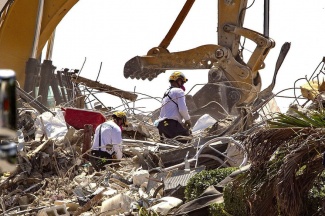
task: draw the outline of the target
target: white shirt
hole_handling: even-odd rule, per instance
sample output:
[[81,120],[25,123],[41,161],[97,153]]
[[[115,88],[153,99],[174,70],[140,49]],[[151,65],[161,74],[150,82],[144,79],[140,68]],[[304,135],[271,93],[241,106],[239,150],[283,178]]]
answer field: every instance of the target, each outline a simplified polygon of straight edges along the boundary
[[[91,149],[95,150],[99,150],[99,135],[100,125],[101,127],[101,146],[100,150],[102,151],[106,151],[111,154],[115,151],[117,159],[121,159],[122,157],[122,133],[120,128],[115,122],[111,121],[107,121],[96,127],[93,143]],[[110,149],[105,149],[108,147]],[[107,146],[107,145],[111,145],[112,146]]]
[[182,89],[174,87],[167,91],[166,93],[168,93],[169,97],[167,96],[163,98],[162,103],[162,107],[160,113],[160,115],[158,121],[159,122],[165,119],[171,119],[176,120],[181,123],[182,123],[183,118],[185,120],[189,120],[190,118],[186,104],[184,91]]

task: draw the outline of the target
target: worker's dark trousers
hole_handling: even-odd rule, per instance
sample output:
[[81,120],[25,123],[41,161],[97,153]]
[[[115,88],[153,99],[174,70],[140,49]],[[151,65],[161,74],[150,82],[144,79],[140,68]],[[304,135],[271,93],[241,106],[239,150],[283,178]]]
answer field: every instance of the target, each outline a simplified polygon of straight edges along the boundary
[[[112,155],[105,151],[95,150],[93,150],[91,151],[90,161],[93,166],[94,167],[96,171],[100,171],[100,170],[104,169],[104,165],[112,163]],[[93,157],[91,157],[91,156],[95,156]]]
[[[157,128],[158,128],[162,142],[164,137],[169,138],[173,138],[177,136],[188,136],[190,135],[190,131],[184,128],[178,121],[171,119],[166,119],[160,122],[159,123]],[[185,143],[187,142],[187,140],[177,139],[176,140],[180,142]]]

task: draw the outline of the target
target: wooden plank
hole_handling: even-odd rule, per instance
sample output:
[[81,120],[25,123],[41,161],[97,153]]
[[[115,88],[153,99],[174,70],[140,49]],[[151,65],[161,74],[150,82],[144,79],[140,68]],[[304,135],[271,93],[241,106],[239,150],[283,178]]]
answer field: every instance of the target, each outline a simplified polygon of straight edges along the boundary
[[80,215],[82,213],[87,211],[97,204],[103,197],[104,196],[103,194],[104,190],[101,191],[97,194],[83,206],[79,207],[78,208],[74,213],[73,215]]
[[84,141],[82,149],[83,158],[87,160],[89,159],[88,155],[86,154],[85,154],[91,147],[91,140],[93,132],[93,126],[91,124],[87,124],[85,125],[84,126]]

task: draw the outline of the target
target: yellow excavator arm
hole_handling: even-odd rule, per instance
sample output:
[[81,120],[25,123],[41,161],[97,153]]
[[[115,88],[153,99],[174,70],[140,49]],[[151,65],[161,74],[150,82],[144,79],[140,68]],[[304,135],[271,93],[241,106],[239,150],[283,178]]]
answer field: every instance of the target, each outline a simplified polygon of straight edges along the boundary
[[35,58],[36,56],[37,60],[40,56],[43,48],[58,24],[69,11],[79,0],[43,0],[43,13],[41,19],[40,33],[37,41],[35,38],[35,30],[37,26],[37,16],[39,12],[39,8],[40,0],[8,0],[1,12],[0,23],[0,68],[13,69],[16,73],[17,79],[21,86],[23,86],[25,81],[25,69],[26,63],[31,56],[32,58],[33,48],[36,42]]
[[[167,48],[196,0],[187,0],[185,4],[168,33],[159,45],[149,50],[146,56],[137,56],[129,60],[124,66],[124,76],[139,79],[153,79],[166,70],[179,69],[209,69],[209,83],[196,93],[193,98],[197,107],[202,107],[213,101],[222,101],[222,105],[230,112],[235,107],[244,106],[253,102],[261,88],[261,82],[258,70],[263,69],[265,59],[270,49],[275,46],[274,41],[267,36],[243,27],[244,20],[247,7],[247,0],[218,0],[218,44],[209,44],[179,52],[170,52]],[[49,39],[58,24],[78,0],[8,0],[6,4],[1,11],[0,18],[0,68],[13,69],[16,73],[20,85],[32,82],[39,66],[37,62],[46,43]],[[255,42],[256,47],[247,62],[243,60],[240,42],[241,37]],[[26,84],[24,89],[28,92],[32,91]]]
[[[261,87],[261,80],[258,71],[264,68],[264,61],[270,49],[275,46],[275,42],[270,38],[252,30],[243,27],[243,24],[247,7],[247,0],[235,1],[218,1],[218,44],[211,44],[180,52],[169,52],[167,47],[188,13],[195,0],[188,0],[185,4],[168,33],[160,45],[149,50],[146,56],[137,56],[131,59],[125,64],[124,71],[125,78],[147,79],[151,80],[167,70],[196,69],[210,69],[209,74],[209,83],[193,96],[193,98],[197,107],[203,107],[213,101],[220,102],[226,109],[229,113],[235,107],[240,107],[251,103],[256,99]],[[244,62],[240,48],[240,40],[242,37],[253,41],[256,45],[255,49],[247,62]],[[220,88],[220,84],[226,86],[226,88]]]

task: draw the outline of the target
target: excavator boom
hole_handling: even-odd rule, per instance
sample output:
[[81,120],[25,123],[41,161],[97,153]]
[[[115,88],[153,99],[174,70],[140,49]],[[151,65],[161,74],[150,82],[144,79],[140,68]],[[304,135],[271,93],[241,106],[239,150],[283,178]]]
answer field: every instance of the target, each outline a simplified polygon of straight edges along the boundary
[[[218,44],[212,44],[206,45],[180,52],[171,52],[166,48],[170,41],[162,43],[157,47],[151,48],[145,56],[137,56],[128,61],[125,65],[124,70],[124,75],[126,78],[147,79],[151,80],[167,70],[198,69],[209,69],[209,83],[193,96],[195,103],[198,107],[203,107],[212,101],[221,101],[228,112],[232,112],[233,108],[245,106],[252,103],[257,97],[257,95],[261,88],[261,80],[257,70],[264,69],[264,61],[271,48],[275,47],[275,43],[272,39],[252,30],[243,27],[247,4],[247,0],[236,1],[232,0],[222,1],[218,1]],[[240,48],[240,38],[250,39],[257,46],[246,63],[243,59]],[[175,35],[178,29],[174,26],[180,26],[194,1],[188,0],[181,11],[167,35]],[[173,39],[166,36],[164,40],[167,38]]]
[[[271,48],[275,46],[274,41],[267,36],[243,27],[247,5],[247,0],[218,0],[218,44],[208,44],[178,52],[169,52],[168,47],[196,0],[187,0],[169,31],[158,46],[151,49],[143,56],[136,56],[125,63],[124,74],[125,78],[147,79],[151,80],[167,70],[209,69],[209,82],[192,97],[197,107],[204,107],[212,101],[222,104],[228,112],[232,112],[233,108],[242,107],[252,103],[256,98],[261,88],[261,80],[259,74],[259,70],[264,68],[264,60]],[[28,92],[34,91],[27,84],[36,80],[33,76],[37,74],[40,66],[38,62],[43,48],[49,40],[58,24],[69,10],[79,1],[77,0],[8,0],[6,4],[1,11],[0,18],[0,68],[12,69],[16,72],[18,83]],[[248,60],[244,62],[242,50],[240,46],[241,39],[249,39],[257,45]]]
[[[1,50],[0,55],[0,68],[12,69],[16,72],[17,80],[22,87],[25,82],[25,66],[27,61],[32,55],[35,36],[36,20],[41,0],[8,0],[1,12],[0,19],[0,46]],[[79,0],[54,0],[56,1],[43,0],[43,14],[41,20],[41,25],[39,39],[37,42],[37,48],[35,54],[36,58],[39,58],[42,50],[48,40],[58,24],[69,11]]]

